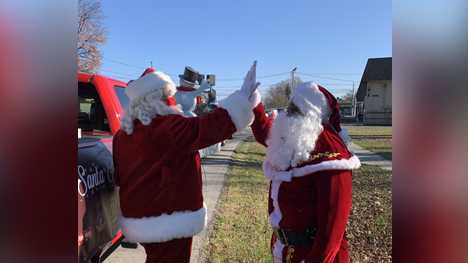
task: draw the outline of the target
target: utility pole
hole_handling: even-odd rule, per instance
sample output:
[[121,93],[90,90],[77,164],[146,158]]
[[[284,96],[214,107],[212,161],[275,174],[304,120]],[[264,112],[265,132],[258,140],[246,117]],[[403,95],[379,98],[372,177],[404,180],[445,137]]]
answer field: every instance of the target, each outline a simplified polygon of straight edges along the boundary
[[150,66],[152,69],[153,65],[152,61],[150,61],[150,62]]
[[354,116],[355,118],[356,114],[356,110],[355,95],[355,83],[353,80],[352,89],[352,116]]
[[289,99],[291,94],[293,91],[295,87],[295,75],[297,68],[298,67],[294,67],[291,71],[291,76],[290,91],[288,95],[288,99]]

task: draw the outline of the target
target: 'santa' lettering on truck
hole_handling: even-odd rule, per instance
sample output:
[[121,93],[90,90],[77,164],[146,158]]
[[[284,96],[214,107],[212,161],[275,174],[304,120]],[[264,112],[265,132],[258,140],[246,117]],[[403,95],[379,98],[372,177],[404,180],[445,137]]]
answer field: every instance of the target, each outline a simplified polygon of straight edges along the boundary
[[123,109],[127,107],[128,99],[125,95],[126,83],[103,76],[83,73],[78,73],[78,98],[79,102],[78,123],[79,133],[78,146],[77,180],[78,210],[78,254],[79,262],[103,262],[101,256],[105,246],[122,240],[117,221],[118,220],[119,206],[118,189],[115,184],[112,156],[112,136],[120,129],[120,119],[123,113]]

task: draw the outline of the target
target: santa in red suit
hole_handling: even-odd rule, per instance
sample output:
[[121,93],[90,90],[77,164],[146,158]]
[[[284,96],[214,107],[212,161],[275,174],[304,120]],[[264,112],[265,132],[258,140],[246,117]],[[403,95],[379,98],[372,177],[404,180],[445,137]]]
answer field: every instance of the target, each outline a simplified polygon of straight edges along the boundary
[[311,262],[316,263],[349,262],[348,245],[345,232],[352,201],[352,170],[360,167],[360,160],[348,150],[340,124],[339,108],[336,98],[324,88],[308,81],[299,85],[293,92],[287,111],[276,114],[267,115],[261,103],[254,108],[255,119],[251,127],[257,141],[267,147],[266,157],[263,166],[264,175],[270,180],[269,203],[269,220],[273,230],[271,246],[274,262]]
[[160,71],[150,70],[138,79],[129,83],[125,91],[130,100],[129,106],[121,123],[121,129],[113,138],[113,150],[116,180],[119,186],[121,216],[119,220],[121,229],[127,241],[141,243],[145,248],[148,262],[190,262],[192,237],[204,229],[206,222],[206,209],[203,202],[202,189],[202,175],[198,150],[222,141],[230,137],[234,132],[239,131],[250,125],[254,118],[252,110],[259,100],[256,79],[256,67],[255,63],[247,74],[242,88],[219,103],[219,108],[201,117],[184,117],[175,104],[173,96],[177,88],[169,76]]

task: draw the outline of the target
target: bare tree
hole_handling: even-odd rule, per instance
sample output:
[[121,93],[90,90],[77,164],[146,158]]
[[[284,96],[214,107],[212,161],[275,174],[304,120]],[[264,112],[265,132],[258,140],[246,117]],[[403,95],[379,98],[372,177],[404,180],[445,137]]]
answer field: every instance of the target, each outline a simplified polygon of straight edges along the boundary
[[[267,109],[271,109],[284,108],[288,105],[290,95],[292,91],[291,86],[291,82],[288,78],[288,80],[284,80],[276,84],[272,85],[270,89],[268,90],[266,95],[264,99],[265,106]],[[295,86],[300,83],[302,83],[302,80],[296,76],[295,81]]]
[[339,103],[352,103],[353,97],[354,95],[352,90],[349,91],[344,95],[342,97],[338,97],[337,99]]
[[78,39],[77,52],[78,66],[80,71],[94,73],[100,67],[102,58],[100,50],[98,48],[99,45],[104,43],[106,40],[105,32],[102,25],[102,15],[101,0],[78,0],[79,13],[78,30]]

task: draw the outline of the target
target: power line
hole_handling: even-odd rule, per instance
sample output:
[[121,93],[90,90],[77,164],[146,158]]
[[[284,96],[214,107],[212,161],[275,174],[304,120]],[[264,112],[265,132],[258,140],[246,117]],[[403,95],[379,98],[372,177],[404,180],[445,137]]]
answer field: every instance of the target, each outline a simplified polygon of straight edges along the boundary
[[[262,79],[274,77],[285,75],[290,73],[288,72],[282,72],[280,73],[270,74],[268,75],[258,76],[257,79]],[[245,79],[243,78],[218,78],[219,81],[242,81]]]
[[317,84],[324,86],[351,86],[354,84],[350,83],[329,83],[321,82],[317,82]]
[[131,80],[127,77],[119,76],[115,75],[111,75],[107,74],[106,77],[107,77],[118,80],[125,82],[128,82],[126,81]]
[[[315,78],[334,80],[338,81],[351,82],[359,82],[359,80],[354,80],[338,78],[328,77],[322,75],[362,75],[358,73],[311,73],[297,72],[298,75],[314,77]],[[147,69],[147,66],[140,66],[124,62],[114,59],[106,58],[102,59],[112,63],[113,63],[141,70]],[[257,79],[263,79],[272,78],[289,74],[291,73],[288,70],[287,72],[283,72],[271,74],[266,75],[258,76]],[[243,78],[217,78],[218,81],[228,82],[235,81],[242,81],[245,79]],[[166,72],[165,73],[173,77],[178,77],[178,74],[174,74]],[[121,73],[113,71],[120,75],[126,75],[131,76],[127,73]],[[107,71],[112,73],[112,71],[106,70],[102,71]]]
[[131,77],[123,75],[112,73],[100,73],[98,74],[102,74],[106,76],[113,77],[117,77],[121,79],[136,79],[133,77]]
[[[114,59],[104,58],[103,59],[112,63],[114,63],[130,67],[140,69],[145,69],[148,67],[145,67],[134,65],[120,61]],[[260,79],[273,77],[289,74],[289,72],[282,72],[280,73],[270,74],[268,75],[258,76],[257,79]],[[244,77],[240,78],[217,78],[218,81],[237,81],[244,80]],[[173,74],[165,72],[167,74],[173,76],[178,76],[178,74]]]
[[321,75],[362,75],[362,73],[338,73],[340,72],[336,73],[332,73],[328,72],[329,73],[323,72],[316,72],[314,73],[308,73],[306,74]]
[[[123,65],[129,67],[138,69],[143,70],[144,70],[149,67],[147,66],[139,66],[131,64],[130,64],[113,59],[103,58],[103,59],[112,63]],[[178,74],[174,74],[164,71],[165,74],[175,77],[178,77]],[[152,64],[152,60],[150,63]]]
[[130,74],[121,72],[113,71],[105,69],[101,69],[100,72],[103,72],[112,74],[116,74],[122,76],[130,77],[131,78],[135,78],[137,74]]
[[[296,74],[303,76],[307,76],[316,78],[321,79],[335,80],[336,81],[350,82],[350,83],[346,85],[352,85],[352,82],[359,82],[358,80],[354,80],[337,78],[330,77],[320,76],[313,74],[303,73],[299,72]],[[258,76],[257,79],[264,79],[281,76],[286,75],[291,73],[289,72],[282,72],[284,73],[279,73],[261,76]],[[240,81],[242,81],[245,79],[241,78],[219,78],[216,80],[224,82]],[[343,83],[333,83],[336,84],[345,84]]]
[[356,82],[356,80],[344,79],[339,78],[325,77],[313,74],[306,73],[300,72],[296,72],[300,75],[308,76],[318,78],[334,80],[339,81],[352,82]]
[[130,64],[116,60],[112,59],[103,58],[103,59],[112,63],[123,65],[129,67],[140,69],[144,69],[143,70],[147,68],[148,67],[144,67]]

